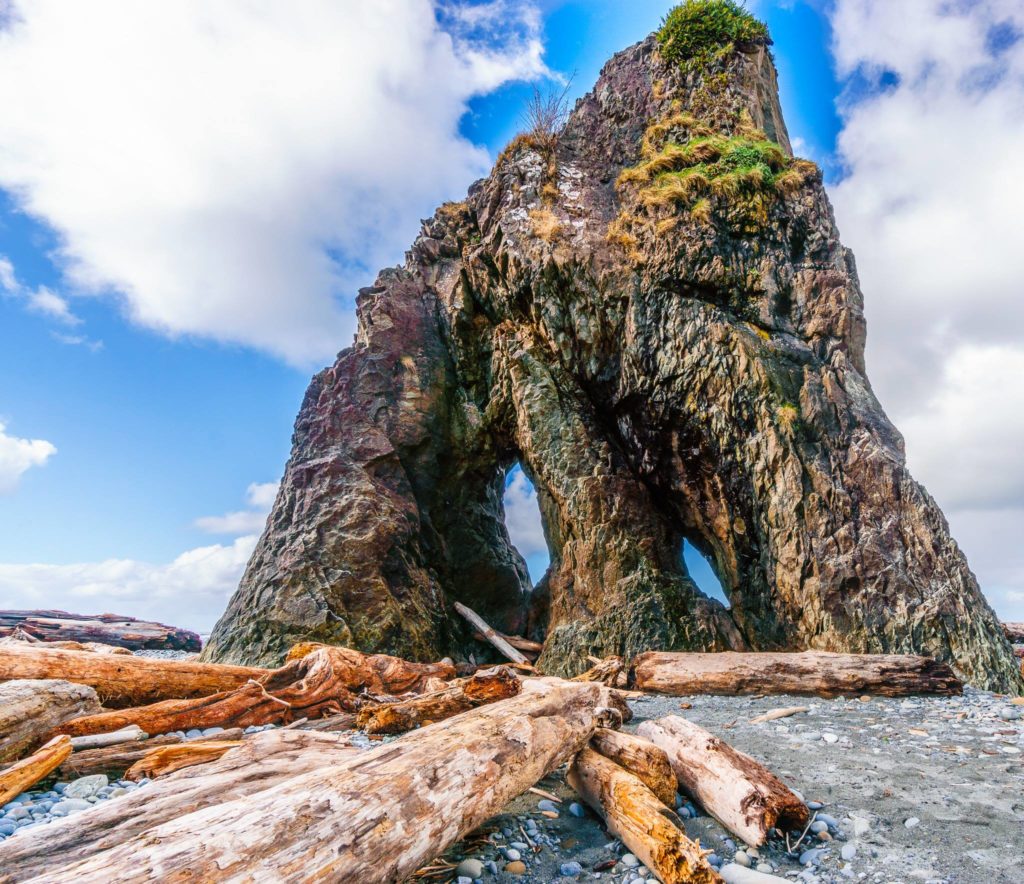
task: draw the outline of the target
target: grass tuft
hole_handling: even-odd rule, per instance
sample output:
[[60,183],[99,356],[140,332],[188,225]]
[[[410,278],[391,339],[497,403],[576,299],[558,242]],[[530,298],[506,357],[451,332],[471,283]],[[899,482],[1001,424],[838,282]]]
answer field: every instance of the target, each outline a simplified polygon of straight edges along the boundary
[[753,16],[734,0],[685,0],[666,15],[657,34],[662,57],[668,61],[677,63],[687,70],[704,70],[716,58],[732,52],[735,46],[770,45],[771,41],[767,26]]

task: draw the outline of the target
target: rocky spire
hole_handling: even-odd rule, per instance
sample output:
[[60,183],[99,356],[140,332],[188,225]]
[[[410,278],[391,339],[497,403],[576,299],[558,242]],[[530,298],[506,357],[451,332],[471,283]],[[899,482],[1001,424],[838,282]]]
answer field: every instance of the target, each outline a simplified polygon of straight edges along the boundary
[[[682,58],[664,32],[615,55],[559,134],[537,132],[517,138],[462,202],[445,204],[425,223],[403,266],[385,271],[359,295],[356,343],[313,379],[297,419],[292,454],[270,519],[237,592],[207,645],[207,660],[276,664],[294,640],[314,639],[426,660],[468,650],[469,633],[450,607],[462,600],[500,629],[546,639],[541,668],[560,673],[583,669],[585,654],[629,654],[648,649],[821,649],[860,652],[920,652],[948,661],[976,685],[1003,690],[1022,686],[1009,646],[934,501],[906,470],[902,439],[873,395],[864,366],[865,323],[853,255],[841,244],[818,168],[791,155],[766,38],[740,39]],[[503,526],[503,477],[518,461],[537,487],[552,566],[535,589]],[[728,609],[699,592],[680,557],[684,538],[708,555],[730,599]]]

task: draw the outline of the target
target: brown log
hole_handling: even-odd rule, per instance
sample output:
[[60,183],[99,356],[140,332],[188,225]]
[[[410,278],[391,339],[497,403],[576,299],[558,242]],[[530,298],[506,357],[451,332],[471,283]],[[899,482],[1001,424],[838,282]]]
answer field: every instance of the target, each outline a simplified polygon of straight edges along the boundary
[[697,694],[737,695],[742,694],[793,694],[831,697],[870,694],[893,697],[920,694],[955,695],[962,693],[963,685],[947,664],[926,657],[905,655],[842,654],[817,651],[796,653],[740,653],[734,652],[700,653],[648,652],[636,656],[631,667],[630,685],[640,690],[682,696]]
[[206,696],[221,691],[231,690],[246,683],[250,679],[266,675],[268,670],[256,668],[121,655],[85,654],[73,651],[54,649],[38,644],[25,644],[21,646],[11,645],[0,648],[0,682],[16,679],[61,679],[91,686],[96,691],[104,705],[113,708],[153,702],[169,698],[179,699]]
[[315,651],[327,649],[330,653],[335,677],[352,692],[364,691],[379,695],[398,695],[406,693],[421,693],[436,679],[448,680],[456,676],[455,666],[448,659],[437,663],[417,663],[384,654],[367,655],[348,648],[311,642],[304,642],[294,645],[287,656],[285,665],[274,672],[275,676],[268,681],[268,685],[288,682],[292,679],[289,664],[296,663]]
[[780,780],[765,767],[704,729],[678,716],[668,716],[654,721],[645,721],[638,727],[638,733],[663,749],[668,756],[680,786],[726,828],[751,846],[762,846],[772,828],[778,827],[784,831],[802,827],[808,822],[808,810],[802,801]]
[[0,772],[0,806],[9,802],[57,768],[72,752],[71,740],[66,737],[56,737],[27,757]]
[[191,700],[168,700],[146,706],[108,712],[64,723],[56,731],[74,736],[114,731],[134,723],[152,736],[178,730],[290,723],[302,718],[313,720],[327,715],[358,710],[367,700],[353,692],[362,689],[377,693],[396,693],[414,688],[436,677],[437,673],[452,671],[448,664],[416,664],[383,655],[368,656],[345,648],[322,646],[255,681],[233,690]]
[[[186,813],[127,839],[102,833],[104,848],[83,861],[70,863],[36,837],[28,847],[47,850],[51,863],[43,865],[12,838],[0,846],[0,881],[25,879],[25,861],[38,882],[102,879],[122,882],[163,880],[270,881],[348,881],[370,884],[401,881],[502,809],[511,800],[564,762],[586,743],[599,720],[597,708],[606,704],[602,685],[557,681],[534,685],[519,696],[464,713],[358,755],[328,764],[262,791],[252,792],[197,813]],[[97,809],[74,817],[59,836],[79,822],[91,828]],[[152,788],[190,771],[209,771],[205,764],[145,787],[147,806],[153,802]],[[213,764],[221,765],[242,749],[235,749]],[[81,856],[79,843],[67,856]],[[318,735],[293,731],[306,738]]]
[[644,738],[624,732],[603,728],[596,731],[590,742],[591,748],[631,773],[643,782],[660,801],[669,807],[673,807],[677,790],[676,778],[668,757],[663,750]]
[[723,880],[708,863],[706,857],[711,851],[702,850],[699,844],[688,838],[681,820],[639,778],[592,749],[584,748],[575,758],[568,774],[568,781],[591,807],[604,818],[609,830],[615,835],[650,869],[666,884],[713,884]]
[[79,615],[57,610],[38,611],[0,611],[0,637],[8,636],[17,628],[45,642],[56,641],[98,642],[108,645],[115,645],[131,650],[157,649],[193,651],[197,652],[202,648],[199,635],[191,631],[113,614]]
[[[125,743],[101,748],[76,751],[60,766],[59,775],[64,778],[69,779],[100,773],[120,775],[144,758],[157,747],[186,743],[183,738],[174,734],[166,734],[135,743]],[[208,737],[196,737],[188,743],[229,740],[234,741],[243,740],[243,730],[236,727]],[[251,739],[258,735],[250,735],[247,739]]]
[[[118,845],[174,819],[223,802],[247,798],[308,772],[326,768],[360,752],[340,736],[293,730],[273,730],[254,735],[216,761],[172,773],[136,791],[83,812],[58,823],[19,832],[18,837],[0,843],[0,882],[34,880],[45,874],[61,880],[59,869]],[[110,881],[117,877],[101,873],[81,880]],[[220,881],[225,879],[214,875],[210,880]]]
[[514,696],[521,691],[521,680],[507,667],[501,666],[479,672],[468,678],[451,682],[443,691],[393,703],[383,703],[366,706],[357,713],[356,725],[370,734],[396,734],[406,732],[424,724],[437,722],[476,707]]
[[476,612],[459,602],[455,602],[454,606],[457,612],[480,632],[490,644],[510,660],[516,663],[530,665],[526,657],[506,640],[495,630],[486,623]]
[[188,742],[154,748],[127,770],[125,778],[133,781],[148,777],[155,779],[181,769],[211,762],[218,759],[228,751],[240,745],[242,741],[210,740]]
[[1024,644],[1024,623],[1018,622],[1004,622],[1002,626],[1007,639],[1014,644]]
[[594,665],[589,669],[577,676],[572,680],[581,681],[589,681],[600,682],[610,686],[626,687],[625,664],[622,658],[617,656],[610,656],[603,659],[589,658]]
[[0,762],[15,760],[27,754],[42,743],[53,729],[68,720],[97,712],[101,707],[95,691],[90,687],[61,680],[24,679],[0,683]]

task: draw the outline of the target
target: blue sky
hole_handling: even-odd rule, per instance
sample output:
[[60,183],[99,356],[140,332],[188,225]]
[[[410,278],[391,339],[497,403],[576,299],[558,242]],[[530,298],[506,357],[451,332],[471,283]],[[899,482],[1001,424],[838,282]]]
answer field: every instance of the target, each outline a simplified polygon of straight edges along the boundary
[[[672,3],[650,0],[455,4],[436,16],[427,0],[393,0],[403,20],[381,14],[387,3],[354,3],[344,18],[329,4],[311,4],[300,22],[255,4],[236,21],[216,21],[221,46],[207,47],[203,4],[183,3],[170,10],[127,3],[68,24],[62,3],[14,3],[0,48],[0,257],[7,259],[6,291],[0,262],[0,425],[0,523],[0,607],[59,605],[165,617],[205,628],[219,614],[267,507],[265,487],[283,473],[293,420],[310,375],[352,339],[351,294],[381,265],[399,262],[421,219],[443,198],[457,198],[517,130],[523,99],[544,75],[571,76],[573,98],[588,90],[608,56],[651,32]],[[1004,405],[1023,399],[1018,384],[992,392],[991,377],[1012,375],[1023,352],[1019,308],[1002,310],[1017,294],[1003,233],[1003,257],[977,270],[985,295],[940,267],[951,249],[923,229],[918,215],[885,205],[888,193],[927,218],[984,212],[998,228],[1006,187],[984,178],[939,203],[931,177],[906,172],[922,149],[901,125],[950,127],[942,114],[960,100],[965,74],[986,71],[993,81],[961,114],[990,112],[976,122],[996,151],[1020,145],[1019,57],[1014,4],[987,0],[952,17],[927,0],[912,0],[902,22],[884,2],[763,2],[754,5],[773,33],[784,112],[797,150],[823,164],[843,231],[859,256],[872,333],[869,370],[880,396],[908,437],[911,462],[944,505],[993,602],[1009,616],[1024,620],[1024,556],[1009,557],[997,539],[1024,524],[1024,486]],[[915,16],[917,30],[975,60],[972,67],[938,76],[925,39],[875,38],[907,27]],[[947,464],[969,445],[985,474],[949,478]],[[245,86],[269,56],[283,59],[272,78]],[[894,255],[881,221],[911,246]],[[237,40],[233,69],[222,66],[223,45]],[[977,415],[978,389],[987,390],[993,405]],[[919,321],[922,302],[937,313],[930,326]],[[531,570],[542,567],[543,550],[530,548]],[[978,437],[962,426],[966,407]],[[953,218],[948,236],[963,237]]]

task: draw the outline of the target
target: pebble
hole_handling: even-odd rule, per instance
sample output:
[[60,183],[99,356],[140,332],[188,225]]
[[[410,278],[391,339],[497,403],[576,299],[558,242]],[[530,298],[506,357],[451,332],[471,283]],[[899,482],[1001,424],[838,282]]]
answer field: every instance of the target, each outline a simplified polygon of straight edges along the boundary
[[916,817],[911,817],[904,821],[904,826],[908,829],[913,828],[920,824],[920,819]]
[[861,837],[869,832],[871,827],[869,821],[860,817],[853,817],[854,825],[854,833],[856,837]]
[[469,858],[464,860],[456,867],[456,875],[464,877],[472,880],[482,876],[484,867],[481,860],[473,858]]
[[582,874],[583,870],[580,863],[573,861],[560,864],[560,874],[565,877],[575,878]]
[[91,804],[87,801],[83,799],[73,798],[68,798],[59,802],[51,809],[51,816],[62,817],[90,808]]
[[733,859],[735,863],[741,866],[749,868],[752,866],[752,860],[747,854],[747,853],[741,850],[736,853]]
[[809,801],[805,803],[809,810],[813,811],[817,811],[821,810],[825,806],[821,803],[816,801]]
[[640,865],[638,858],[631,853],[624,853],[619,861],[628,868],[635,868]]
[[507,848],[502,851],[506,859],[512,861],[518,861],[522,858],[519,850],[514,848]]
[[511,841],[509,846],[514,849],[520,851],[525,851],[529,849],[529,846],[525,843],[521,841]]
[[816,834],[828,831],[828,824],[822,820],[818,819],[810,824],[810,831]]
[[185,739],[190,740],[200,737],[203,735],[202,731],[198,729],[188,729],[184,735]]
[[767,863],[763,862],[757,865],[756,870],[764,874],[771,874],[775,871],[774,867]]
[[63,792],[65,798],[80,799],[87,799],[94,796],[102,789],[109,785],[109,781],[106,775],[98,774],[80,778],[67,785]]
[[799,858],[799,864],[806,866],[815,865],[820,861],[823,854],[822,850],[817,848],[813,848],[803,852]]
[[569,811],[572,816],[579,818],[583,818],[585,815],[585,811],[583,807],[577,802],[572,802],[569,807]]
[[822,739],[825,743],[832,744],[836,743],[839,739],[838,735],[830,732],[824,732],[822,735]]
[[547,799],[543,799],[538,802],[538,809],[542,811],[558,812],[558,806],[552,801]]
[[25,807],[20,805],[14,807],[7,812],[4,819],[14,822],[30,817],[30,811]]
[[516,860],[506,864],[504,871],[509,874],[516,875],[524,875],[526,872],[526,865],[521,861]]
[[857,850],[856,844],[844,844],[841,850],[841,857],[843,860],[850,861],[855,857]]
[[13,834],[17,827],[14,822],[4,819],[6,820],[0,820],[0,834],[5,836]]

